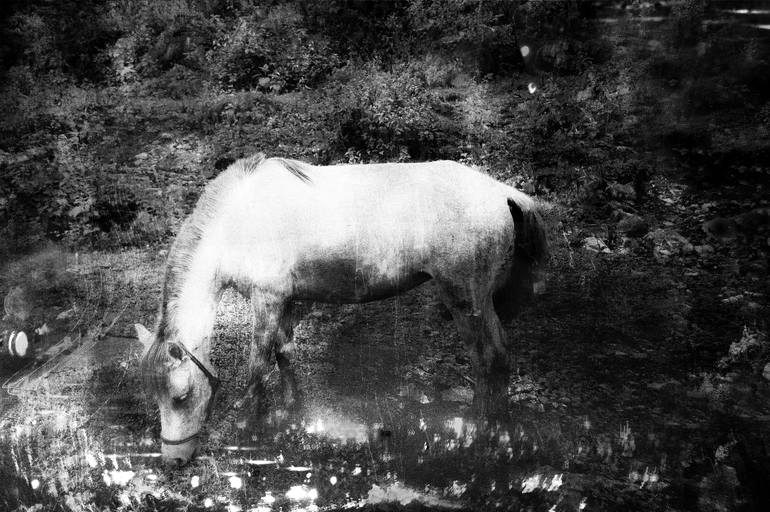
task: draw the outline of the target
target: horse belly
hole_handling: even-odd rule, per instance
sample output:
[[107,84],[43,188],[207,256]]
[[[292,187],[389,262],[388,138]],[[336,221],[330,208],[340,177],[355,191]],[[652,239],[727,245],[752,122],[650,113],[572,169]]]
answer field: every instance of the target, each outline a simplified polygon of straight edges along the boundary
[[363,264],[352,258],[336,258],[331,260],[316,259],[299,262],[292,273],[293,287],[293,298],[301,300],[311,300],[329,303],[358,303],[379,300],[398,295],[423,283],[431,278],[429,274],[416,269],[404,268],[392,274],[383,275],[376,266]]

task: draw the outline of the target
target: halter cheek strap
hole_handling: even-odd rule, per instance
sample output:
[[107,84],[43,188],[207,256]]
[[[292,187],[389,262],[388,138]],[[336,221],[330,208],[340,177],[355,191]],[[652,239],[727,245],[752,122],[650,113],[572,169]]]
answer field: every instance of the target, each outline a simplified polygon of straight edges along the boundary
[[[190,351],[182,344],[176,344],[205,375],[206,376],[211,389],[211,393],[207,407],[205,421],[208,421],[214,406],[215,397],[220,385],[220,380]],[[160,436],[161,442],[167,445],[179,445],[184,444],[196,438],[201,433],[198,431],[189,436],[179,440],[170,440]]]

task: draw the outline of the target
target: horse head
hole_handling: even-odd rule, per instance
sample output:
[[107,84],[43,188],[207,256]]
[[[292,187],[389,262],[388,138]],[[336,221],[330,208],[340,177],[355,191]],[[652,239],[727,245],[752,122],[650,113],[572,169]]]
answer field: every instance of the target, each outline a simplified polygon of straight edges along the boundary
[[152,333],[141,325],[136,324],[137,335],[146,348],[142,363],[142,372],[146,388],[154,397],[158,405],[161,419],[161,452],[163,460],[171,464],[181,465],[186,463],[193,457],[198,446],[198,437],[211,411],[214,395],[220,382],[205,365],[179,340],[169,340]]

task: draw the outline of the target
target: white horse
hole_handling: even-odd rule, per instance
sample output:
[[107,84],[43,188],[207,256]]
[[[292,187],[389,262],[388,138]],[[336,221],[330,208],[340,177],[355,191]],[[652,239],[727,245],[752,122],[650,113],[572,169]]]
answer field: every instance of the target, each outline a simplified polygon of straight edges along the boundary
[[545,228],[532,198],[471,168],[449,161],[421,163],[318,166],[260,155],[236,162],[207,186],[192,214],[183,224],[169,253],[159,317],[154,334],[137,325],[139,336],[149,347],[142,361],[142,373],[160,408],[163,459],[185,463],[197,449],[197,437],[208,416],[218,382],[209,360],[210,342],[218,301],[225,287],[232,286],[252,300],[254,329],[249,365],[249,396],[262,401],[273,353],[279,366],[286,405],[296,405],[299,399],[295,378],[290,366],[293,322],[290,313],[294,299],[336,303],[358,303],[392,297],[433,278],[470,354],[475,374],[475,402],[484,410],[501,403],[509,378],[509,355],[500,318],[507,319],[532,288],[534,273],[546,256]]

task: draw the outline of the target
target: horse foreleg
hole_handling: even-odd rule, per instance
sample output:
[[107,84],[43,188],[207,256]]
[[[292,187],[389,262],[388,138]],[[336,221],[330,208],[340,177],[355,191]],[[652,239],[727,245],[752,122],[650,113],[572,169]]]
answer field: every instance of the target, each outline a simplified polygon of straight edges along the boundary
[[296,410],[300,408],[302,403],[302,396],[296,382],[296,377],[292,367],[291,360],[296,345],[293,340],[293,331],[296,321],[295,317],[292,314],[292,307],[291,303],[287,303],[279,324],[278,340],[275,346],[275,350],[276,360],[280,371],[282,388],[284,395],[284,400],[287,407]]
[[281,342],[281,323],[285,306],[285,300],[272,294],[265,293],[260,290],[252,290],[251,295],[253,314],[253,331],[249,362],[249,383],[247,397],[252,400],[256,411],[260,414],[265,412],[267,408],[267,384],[272,368],[272,356]]
[[478,295],[473,293],[473,286],[464,287],[451,283],[439,283],[442,300],[450,311],[461,338],[469,352],[475,376],[475,385],[474,404],[481,412],[502,411],[507,407],[507,389],[510,377],[510,358],[507,347],[505,334],[501,323],[494,309],[491,294]]

